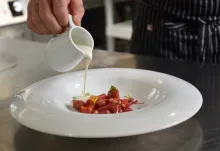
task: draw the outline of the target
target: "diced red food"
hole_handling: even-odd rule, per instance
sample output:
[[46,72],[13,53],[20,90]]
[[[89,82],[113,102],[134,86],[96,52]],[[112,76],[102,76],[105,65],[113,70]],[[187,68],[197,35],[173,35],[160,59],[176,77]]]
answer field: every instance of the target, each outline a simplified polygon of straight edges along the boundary
[[129,99],[123,99],[125,100],[121,100],[121,104],[124,104],[125,105],[129,103]]
[[96,102],[95,104],[96,108],[99,108],[104,106],[107,105],[107,104],[106,100],[105,100],[101,98],[99,98]]
[[105,110],[98,113],[99,114],[110,114],[112,113],[108,110]]
[[120,103],[116,100],[112,101],[111,100],[108,104],[112,106],[114,105],[118,105]]
[[105,100],[107,104],[108,104],[114,101],[114,99],[112,97],[111,99],[107,99]]
[[107,99],[107,95],[105,93],[103,94],[102,94],[98,96],[97,97],[101,99]]
[[106,114],[106,112],[107,110],[103,111],[97,113],[99,114]]
[[127,107],[125,104],[121,104],[121,108],[124,109]]
[[119,113],[121,110],[121,106],[119,105],[113,105],[109,107],[109,111],[112,113]]
[[99,113],[104,112],[107,110],[109,110],[110,105],[106,105],[102,107],[97,109],[97,110]]
[[128,107],[124,109],[123,112],[127,112],[132,111],[132,109]]
[[106,110],[106,114],[110,114],[111,112],[108,110]]
[[111,98],[115,98],[119,99],[119,91],[117,90],[110,90],[108,93],[108,98],[110,99]]
[[73,108],[74,108],[79,111],[80,111],[81,107],[84,106],[85,103],[81,100],[73,100]]
[[87,107],[93,108],[94,110],[95,106],[95,105],[93,101],[89,99],[90,100],[87,100],[84,106]]
[[100,113],[96,110],[92,113],[94,114],[98,114]]
[[81,106],[80,112],[83,113],[85,113],[90,114],[94,112],[94,109],[93,109],[89,107],[87,107]]
[[129,98],[128,101],[130,102],[134,101],[134,98]]
[[139,103],[138,102],[138,101],[128,97],[124,99],[120,99],[120,97],[119,92],[117,88],[113,86],[111,86],[110,90],[109,90],[107,95],[104,93],[100,95],[96,96],[90,96],[90,98],[85,103],[81,100],[73,100],[73,107],[77,110],[82,113],[93,114],[107,114],[116,113],[127,112],[132,111],[131,106],[131,105]]
[[110,90],[108,92],[108,99],[113,98],[115,98],[119,99],[120,95],[119,97],[119,92],[117,88],[113,86],[111,86]]
[[131,102],[130,101],[129,106],[130,106],[134,104],[137,104],[139,102],[136,100]]

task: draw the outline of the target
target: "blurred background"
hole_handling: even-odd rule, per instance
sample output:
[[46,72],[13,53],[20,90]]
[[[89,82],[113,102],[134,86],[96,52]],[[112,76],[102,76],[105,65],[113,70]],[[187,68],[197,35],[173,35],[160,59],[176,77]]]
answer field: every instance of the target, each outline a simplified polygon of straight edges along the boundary
[[[95,48],[107,50],[112,51],[117,51],[122,52],[129,49],[129,41],[131,37],[132,32],[131,19],[133,14],[134,8],[134,0],[84,0],[84,5],[86,12],[84,17],[82,21],[82,26],[88,30],[92,35],[95,41]],[[27,13],[27,4],[29,0],[0,0],[0,36],[5,38],[16,39],[41,42],[46,43],[55,35],[45,36],[35,34],[28,29],[26,25]]]

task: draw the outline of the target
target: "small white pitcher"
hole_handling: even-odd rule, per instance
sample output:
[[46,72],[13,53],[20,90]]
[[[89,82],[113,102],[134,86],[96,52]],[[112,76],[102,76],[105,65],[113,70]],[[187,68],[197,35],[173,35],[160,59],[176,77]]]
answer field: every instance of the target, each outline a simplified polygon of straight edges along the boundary
[[77,45],[81,45],[91,47],[92,50],[94,46],[94,41],[92,36],[91,35],[87,30],[81,27],[77,26],[75,26],[72,20],[72,16],[70,14],[69,19],[70,28],[67,31],[58,36],[57,36],[49,41],[46,47],[45,52],[45,58],[47,63],[50,67],[56,71],[61,72],[66,72],[71,70],[79,64],[85,56],[85,53],[77,47]]

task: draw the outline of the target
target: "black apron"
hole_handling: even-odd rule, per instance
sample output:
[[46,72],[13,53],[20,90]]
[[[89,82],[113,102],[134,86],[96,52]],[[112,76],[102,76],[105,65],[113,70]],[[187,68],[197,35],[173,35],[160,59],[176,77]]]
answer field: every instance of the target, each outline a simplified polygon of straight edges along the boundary
[[131,43],[131,48],[130,52],[137,54],[160,57],[177,60],[188,60],[200,62],[211,63],[220,63],[220,0],[137,0],[137,5],[135,13],[133,20],[133,33]]

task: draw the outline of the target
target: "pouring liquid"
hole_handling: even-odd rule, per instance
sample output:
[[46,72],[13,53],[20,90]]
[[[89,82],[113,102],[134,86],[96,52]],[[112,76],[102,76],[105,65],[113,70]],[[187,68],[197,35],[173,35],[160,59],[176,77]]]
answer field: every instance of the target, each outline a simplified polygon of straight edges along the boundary
[[86,57],[85,73],[84,76],[84,83],[83,96],[85,96],[86,92],[87,77],[87,74],[88,68],[91,62],[92,58],[92,51],[93,49],[91,47],[82,45],[77,45],[77,46],[81,51],[85,53]]

